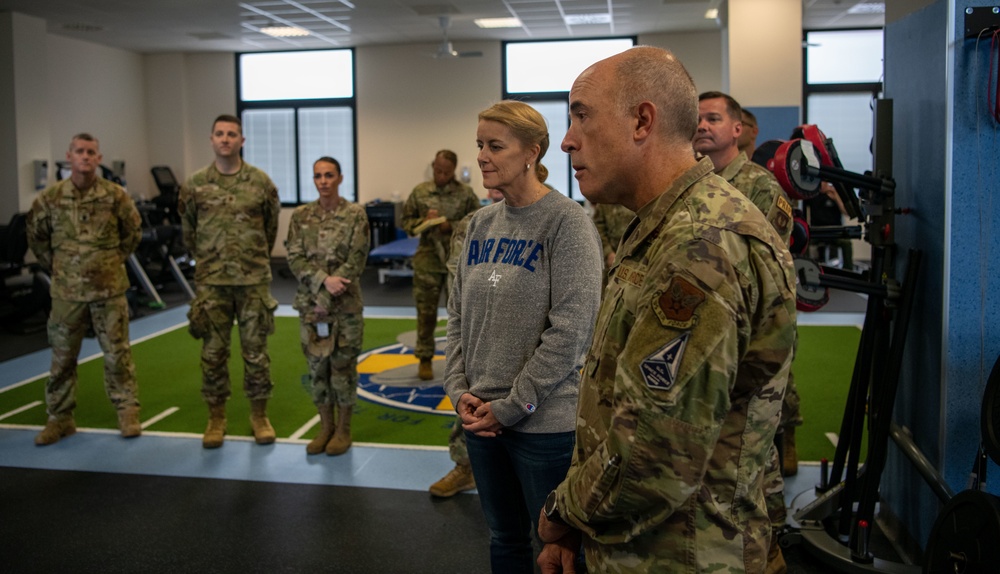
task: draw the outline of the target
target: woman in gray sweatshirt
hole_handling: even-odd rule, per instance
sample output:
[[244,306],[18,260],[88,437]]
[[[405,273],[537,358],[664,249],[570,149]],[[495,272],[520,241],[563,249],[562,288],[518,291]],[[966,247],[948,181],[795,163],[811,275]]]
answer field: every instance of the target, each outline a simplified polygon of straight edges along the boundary
[[503,101],[480,113],[477,140],[484,187],[500,189],[505,201],[477,210],[469,225],[449,303],[448,342],[445,388],[464,424],[470,459],[486,520],[491,530],[491,563],[493,572],[533,572],[532,533],[546,495],[563,479],[571,461],[582,356],[589,344],[599,303],[603,265],[600,239],[593,224],[580,205],[544,184],[548,171],[540,162],[550,144],[544,118],[533,108],[521,102]]

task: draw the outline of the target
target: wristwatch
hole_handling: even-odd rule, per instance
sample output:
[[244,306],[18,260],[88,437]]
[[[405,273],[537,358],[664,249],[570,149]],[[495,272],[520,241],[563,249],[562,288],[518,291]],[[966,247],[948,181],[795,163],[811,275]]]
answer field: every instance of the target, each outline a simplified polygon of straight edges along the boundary
[[557,501],[556,491],[554,490],[548,494],[543,506],[543,513],[549,521],[560,525],[569,526],[561,516],[558,508]]

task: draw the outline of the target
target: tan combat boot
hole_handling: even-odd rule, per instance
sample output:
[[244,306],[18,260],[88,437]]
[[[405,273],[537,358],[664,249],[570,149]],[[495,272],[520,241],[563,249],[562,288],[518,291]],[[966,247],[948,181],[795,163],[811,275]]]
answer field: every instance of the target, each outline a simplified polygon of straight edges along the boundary
[[133,438],[141,435],[141,425],[139,419],[139,407],[135,406],[121,408],[118,413],[119,426],[122,438]]
[[260,445],[272,444],[276,438],[276,434],[274,429],[268,419],[266,413],[266,409],[267,399],[259,399],[251,401],[251,424],[255,442]]
[[786,477],[797,475],[798,465],[797,453],[795,439],[795,426],[789,426],[783,430],[783,439],[782,443],[783,455],[782,475]]
[[351,429],[350,424],[353,407],[352,405],[338,405],[336,430],[334,435],[326,446],[325,451],[327,455],[335,456],[345,453],[352,445]]
[[443,477],[432,485],[429,489],[430,493],[435,496],[445,498],[453,496],[459,492],[474,489],[476,486],[472,470],[470,465],[456,464],[456,466]]
[[75,421],[72,414],[63,414],[65,415],[49,416],[44,428],[35,438],[35,444],[39,446],[44,446],[54,444],[64,437],[70,436],[76,432],[76,428]]
[[431,359],[421,359],[419,364],[418,371],[418,378],[421,380],[434,380],[434,375],[432,361]]
[[206,430],[203,437],[203,448],[207,449],[220,447],[223,443],[226,427],[225,402],[218,404],[209,404],[210,416]]
[[320,417],[321,427],[318,433],[314,439],[308,443],[306,450],[309,455],[323,453],[326,447],[334,433],[333,406],[328,404],[318,405],[318,410]]

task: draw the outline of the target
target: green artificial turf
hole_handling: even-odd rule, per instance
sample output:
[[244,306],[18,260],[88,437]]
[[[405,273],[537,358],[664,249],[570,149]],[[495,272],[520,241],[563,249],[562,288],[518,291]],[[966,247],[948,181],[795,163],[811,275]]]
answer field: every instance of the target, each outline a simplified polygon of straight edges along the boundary
[[839,433],[861,332],[857,327],[831,327],[799,326],[798,330],[799,340],[793,368],[794,377],[801,399],[800,409],[805,423],[795,431],[799,461],[818,461],[824,458],[833,460],[835,447],[826,435],[830,433]]
[[[793,370],[802,400],[801,408],[805,422],[797,431],[799,459],[805,461],[833,458],[834,448],[825,433],[838,433],[861,330],[853,327],[802,327],[798,328],[800,340]],[[178,410],[147,428],[151,431],[202,434],[207,418],[207,410],[200,393],[201,379],[199,364],[200,342],[190,337],[185,326],[132,345],[144,421],[173,407]],[[317,413],[301,381],[307,370],[299,342],[297,317],[277,317],[276,332],[269,340],[274,392],[267,411],[279,437],[289,437]],[[422,413],[359,399],[351,427],[355,442],[444,446],[453,421],[450,415]],[[75,420],[80,427],[117,429],[117,417],[103,390],[103,362],[99,356],[80,364]],[[242,389],[242,364],[239,354],[238,337],[234,331],[230,373],[234,386],[227,408],[228,434],[250,436],[249,406]],[[396,344],[397,334],[415,329],[414,319],[365,319],[365,350]],[[0,393],[0,413],[8,413],[28,403],[43,400],[45,376],[32,382]],[[46,417],[43,404],[2,420],[5,425],[43,425]],[[315,427],[301,437],[309,440],[315,433]]]
[[[207,418],[207,409],[200,393],[201,379],[199,360],[201,343],[190,336],[185,326],[132,345],[144,421],[170,408],[179,409],[148,428],[156,431],[202,434]],[[298,317],[276,317],[276,333],[268,339],[274,393],[268,404],[268,415],[279,437],[289,437],[316,414],[316,410],[302,384],[307,367],[299,342]],[[445,446],[453,417],[408,411],[359,399],[352,422],[352,436],[356,442]],[[117,429],[116,414],[103,390],[103,361],[98,357],[80,364],[75,417],[78,427]],[[238,336],[234,328],[233,349],[229,362],[230,377],[233,382],[232,395],[227,405],[228,434],[250,436],[249,406],[242,389],[242,361],[239,354]],[[364,349],[370,349],[395,344],[397,335],[415,328],[414,319],[366,319]],[[32,401],[43,399],[46,376],[35,381],[0,394],[0,413],[10,411]],[[46,417],[43,405],[4,419],[5,424],[43,425]],[[301,438],[309,439],[317,432],[315,427]]]

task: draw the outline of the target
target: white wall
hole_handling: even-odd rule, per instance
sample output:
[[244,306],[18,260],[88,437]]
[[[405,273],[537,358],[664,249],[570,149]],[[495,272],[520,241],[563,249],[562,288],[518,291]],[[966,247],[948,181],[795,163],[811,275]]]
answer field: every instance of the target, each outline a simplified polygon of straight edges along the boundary
[[728,84],[723,90],[731,94],[737,94],[741,104],[749,107],[760,106],[781,106],[800,107],[802,102],[802,0],[756,0],[752,2],[728,2]]
[[649,34],[639,36],[637,43],[669,49],[683,63],[695,84],[698,93],[709,91],[718,91],[723,89],[723,69],[722,65],[723,53],[722,34],[718,31],[702,32]]
[[199,53],[185,55],[187,74],[186,88],[187,114],[183,120],[186,126],[185,166],[183,178],[213,161],[214,157],[210,143],[210,136],[214,119],[221,114],[236,114],[236,85],[235,56],[230,53]]
[[477,151],[475,140],[478,113],[500,99],[500,43],[491,43],[466,43],[464,49],[484,51],[481,58],[437,60],[427,55],[434,52],[435,45],[400,45],[361,47],[357,49],[357,65],[359,200],[406,198],[415,185],[429,178],[428,168],[437,150],[450,148],[458,155],[459,167],[469,166],[472,187],[479,196],[486,196],[476,161]]
[[[186,167],[185,160],[187,127],[186,123],[188,104],[185,96],[188,79],[185,56],[178,53],[149,55],[143,56],[144,80],[146,99],[146,124],[148,153],[152,165],[165,165],[170,167],[179,180],[183,178],[183,171]],[[150,174],[150,185],[155,185]]]
[[[128,191],[135,197],[148,197],[154,194],[147,176],[149,167],[146,126],[146,102],[143,77],[143,62],[140,54],[48,34],[47,41],[47,92],[38,96],[46,103],[51,161],[64,160],[72,135],[87,131],[99,139],[104,164],[110,167],[115,160],[125,160]],[[19,134],[26,128],[18,126]]]
[[45,20],[14,13],[0,14],[0,27],[3,47],[0,52],[0,78],[8,79],[0,90],[0,103],[3,107],[0,116],[0,167],[3,171],[0,214],[0,223],[6,224],[16,211],[27,211],[37,192],[34,185],[33,160],[50,160],[48,153],[49,143],[48,112],[44,95],[49,92],[44,71],[47,67],[45,44]]
[[20,193],[17,175],[17,148],[16,133],[14,77],[14,59],[13,22],[14,14],[9,12],[0,12],[0,224],[6,224],[16,212],[20,211]]
[[[146,121],[152,165],[168,165],[181,183],[188,176],[212,161],[213,155],[209,140],[213,121],[219,114],[236,114],[235,61],[233,53],[173,53],[144,55],[143,60],[147,108]],[[151,186],[153,181],[146,171]]]

